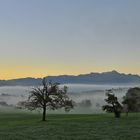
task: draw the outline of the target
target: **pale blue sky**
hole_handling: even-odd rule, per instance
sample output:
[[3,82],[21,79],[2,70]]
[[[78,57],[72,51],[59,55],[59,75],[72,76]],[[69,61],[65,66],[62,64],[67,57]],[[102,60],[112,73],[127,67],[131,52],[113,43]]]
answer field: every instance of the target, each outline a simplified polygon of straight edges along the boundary
[[11,78],[31,76],[38,77],[47,75],[70,74],[75,74],[93,72],[101,72],[115,69],[121,72],[130,73],[135,73],[140,74],[140,19],[139,15],[140,11],[140,0],[0,0],[0,32],[1,30],[0,39],[0,79],[3,78],[7,79]]

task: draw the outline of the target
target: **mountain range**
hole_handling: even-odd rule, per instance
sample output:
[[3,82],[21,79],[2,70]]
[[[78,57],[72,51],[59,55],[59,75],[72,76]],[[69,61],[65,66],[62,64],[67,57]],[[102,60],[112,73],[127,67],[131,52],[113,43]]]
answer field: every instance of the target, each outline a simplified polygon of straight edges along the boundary
[[[66,75],[52,76],[48,76],[46,77],[47,81],[57,82],[61,84],[123,84],[136,83],[140,83],[140,76],[138,75],[128,74],[120,73],[116,71],[111,71],[109,72],[97,73],[81,74],[76,76],[74,75]],[[9,80],[0,80],[0,86],[34,86],[41,85],[42,78],[34,78],[28,77],[26,78],[15,79]]]

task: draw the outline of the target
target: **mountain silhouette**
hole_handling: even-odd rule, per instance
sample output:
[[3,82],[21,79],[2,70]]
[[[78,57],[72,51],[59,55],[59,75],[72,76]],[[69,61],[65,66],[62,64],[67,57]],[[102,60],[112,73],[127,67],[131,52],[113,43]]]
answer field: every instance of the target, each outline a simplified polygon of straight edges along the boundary
[[[114,70],[114,71],[100,73],[96,73],[82,74],[76,76],[74,75],[67,75],[51,76],[47,76],[46,78],[48,81],[57,82],[61,84],[118,84],[125,83],[123,84],[136,83],[140,83],[140,76],[138,75],[128,74],[120,73]],[[32,86],[41,85],[42,78],[34,78],[26,77],[28,78],[24,78],[9,80],[0,80],[0,86],[15,86],[19,85],[24,86]]]

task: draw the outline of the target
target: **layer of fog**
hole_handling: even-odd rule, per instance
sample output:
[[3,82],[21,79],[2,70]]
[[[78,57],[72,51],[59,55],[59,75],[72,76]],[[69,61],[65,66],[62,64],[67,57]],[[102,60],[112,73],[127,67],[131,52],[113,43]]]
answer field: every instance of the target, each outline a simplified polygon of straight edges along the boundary
[[[111,89],[113,90],[115,95],[118,97],[119,101],[122,101],[122,98],[126,93],[129,88],[132,87],[139,86],[137,85],[97,85],[71,84],[65,86],[68,86],[68,93],[71,99],[75,101],[76,105],[74,110],[73,110],[68,113],[97,113],[102,112],[102,105],[106,104],[105,103],[104,99],[106,98],[105,96],[106,90]],[[0,87],[0,103],[4,103],[5,107],[7,105],[9,111],[10,106],[12,109],[13,107],[14,109],[18,102],[27,100],[28,96],[29,96],[29,92],[32,88],[33,87],[17,86],[3,86],[5,87]],[[56,111],[49,111],[49,113],[64,113],[64,111],[60,110]],[[2,107],[4,105],[0,105],[2,109]],[[63,85],[59,86],[62,87],[63,87]]]

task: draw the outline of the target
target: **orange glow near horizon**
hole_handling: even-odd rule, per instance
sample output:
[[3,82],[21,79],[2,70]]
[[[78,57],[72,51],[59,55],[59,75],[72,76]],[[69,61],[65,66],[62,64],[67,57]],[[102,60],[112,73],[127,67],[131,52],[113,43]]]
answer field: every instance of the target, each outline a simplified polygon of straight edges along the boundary
[[122,1],[108,1],[107,3],[96,0],[82,1],[61,1],[56,0],[53,3],[51,0],[41,1],[29,1],[25,0],[12,2],[11,0],[3,1],[0,4],[0,15],[1,19],[0,26],[0,79],[12,79],[30,77],[41,78],[39,77],[58,75],[74,75],[85,74],[93,72],[106,72],[115,70],[121,73],[128,73],[140,75],[140,41],[139,37],[140,21],[139,15],[140,11],[139,4],[140,6],[140,1],[134,1],[136,2],[126,0]]
[[130,68],[123,68],[119,70],[117,69],[111,69],[107,68],[103,70],[100,68],[92,69],[94,70],[88,69],[89,70],[83,69],[68,69],[70,70],[66,69],[51,69],[53,70],[49,69],[47,71],[47,68],[42,70],[43,69],[36,69],[32,68],[24,69],[26,68],[18,69],[18,70],[13,68],[11,69],[5,70],[1,70],[0,73],[0,80],[5,80],[14,79],[30,77],[36,78],[40,78],[48,76],[52,76],[65,75],[74,75],[85,74],[93,72],[100,72],[98,73],[106,72],[110,71],[115,70],[121,73],[129,74],[129,73],[133,74],[137,74],[140,75],[140,71],[134,69],[129,67]]

